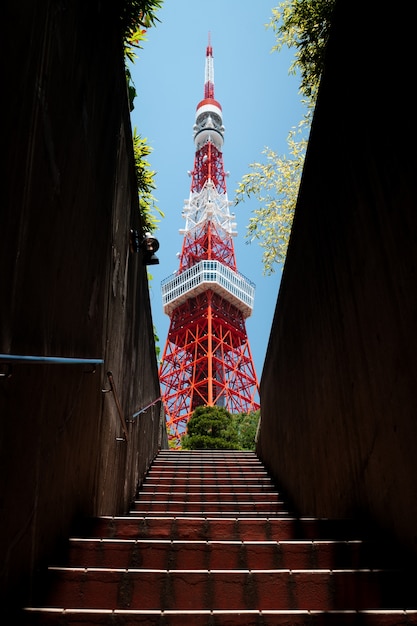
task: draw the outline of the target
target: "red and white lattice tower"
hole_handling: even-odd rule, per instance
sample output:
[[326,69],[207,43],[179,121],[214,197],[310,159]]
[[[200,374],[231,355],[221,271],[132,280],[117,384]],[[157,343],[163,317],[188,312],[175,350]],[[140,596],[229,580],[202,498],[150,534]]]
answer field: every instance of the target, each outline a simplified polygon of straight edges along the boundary
[[254,301],[254,284],[237,271],[233,240],[236,224],[229,208],[232,203],[228,201],[222,152],[224,131],[221,105],[214,99],[214,72],[212,48],[209,40],[206,52],[204,98],[197,106],[194,129],[195,158],[189,198],[182,213],[185,219],[184,238],[178,271],[162,282],[162,296],[164,311],[170,318],[170,325],[159,371],[162,397],[166,414],[168,435],[173,444],[177,445],[195,408],[203,405],[224,407],[231,413],[248,413],[259,409],[258,383],[245,326],[245,319],[251,315]]

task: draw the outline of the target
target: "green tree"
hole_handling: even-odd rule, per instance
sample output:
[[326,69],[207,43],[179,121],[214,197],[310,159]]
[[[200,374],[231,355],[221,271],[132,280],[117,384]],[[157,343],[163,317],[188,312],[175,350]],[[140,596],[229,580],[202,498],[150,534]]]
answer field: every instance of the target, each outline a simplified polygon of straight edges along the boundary
[[188,422],[186,434],[182,436],[181,449],[224,449],[255,450],[255,441],[258,424],[260,417],[260,411],[250,413],[230,414],[224,407],[210,406],[202,406],[196,408]]
[[266,162],[255,162],[249,166],[251,171],[243,176],[236,191],[236,203],[242,202],[248,197],[254,197],[260,206],[254,210],[247,229],[246,237],[250,241],[257,240],[263,249],[263,265],[265,274],[271,274],[275,269],[275,265],[283,263],[286,255],[302,172],[310,127],[320,79],[324,64],[325,51],[327,43],[335,0],[285,0],[272,10],[272,17],[267,26],[273,29],[277,41],[272,50],[279,52],[285,45],[290,48],[295,48],[294,60],[288,71],[294,74],[299,71],[301,79],[300,92],[307,111],[297,127],[290,130],[287,139],[289,154],[281,156],[267,147],[263,152]]
[[183,435],[181,445],[182,449],[239,449],[236,434],[232,427],[232,416],[224,407],[212,406],[200,406],[195,409],[187,424],[187,430],[185,435]]
[[249,413],[243,413],[232,415],[232,429],[235,431],[238,444],[240,449],[255,451],[256,445],[256,438],[258,426],[260,418],[260,410]]

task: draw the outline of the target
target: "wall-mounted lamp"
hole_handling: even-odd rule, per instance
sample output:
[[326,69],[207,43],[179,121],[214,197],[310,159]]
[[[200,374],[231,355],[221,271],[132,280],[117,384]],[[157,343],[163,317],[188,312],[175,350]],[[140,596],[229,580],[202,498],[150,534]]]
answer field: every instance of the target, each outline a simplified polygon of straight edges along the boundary
[[159,248],[159,244],[158,240],[149,233],[146,233],[144,238],[141,243],[140,248],[143,254],[143,265],[154,265],[159,264],[159,260],[155,254]]
[[137,253],[141,250],[143,257],[143,265],[154,265],[159,264],[159,260],[154,253],[159,249],[159,241],[149,233],[146,233],[144,237],[140,243],[139,235],[138,231],[131,229],[130,234],[130,248],[132,253]]

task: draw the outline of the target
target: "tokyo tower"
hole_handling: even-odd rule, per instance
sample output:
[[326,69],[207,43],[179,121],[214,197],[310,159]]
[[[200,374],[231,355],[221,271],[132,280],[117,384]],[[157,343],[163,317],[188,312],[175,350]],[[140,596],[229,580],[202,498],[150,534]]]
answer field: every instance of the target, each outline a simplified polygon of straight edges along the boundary
[[245,326],[245,319],[251,315],[254,301],[254,284],[237,271],[233,238],[237,234],[234,214],[228,210],[232,202],[228,201],[222,151],[224,139],[224,130],[221,105],[214,99],[214,74],[213,53],[209,36],[206,51],[204,97],[197,105],[194,132],[195,154],[190,193],[182,214],[185,220],[184,237],[178,270],[162,282],[162,298],[164,311],[170,318],[170,325],[159,371],[162,397],[166,414],[168,436],[174,445],[179,445],[188,421],[196,407],[217,405],[225,408],[231,413],[248,413],[259,409],[258,396],[258,383]]

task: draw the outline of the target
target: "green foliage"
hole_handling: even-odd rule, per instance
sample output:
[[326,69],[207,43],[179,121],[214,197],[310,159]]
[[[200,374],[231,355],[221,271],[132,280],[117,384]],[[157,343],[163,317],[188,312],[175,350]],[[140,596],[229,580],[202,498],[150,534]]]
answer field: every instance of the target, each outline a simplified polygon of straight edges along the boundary
[[232,427],[236,434],[240,449],[254,451],[256,446],[256,438],[258,426],[260,418],[260,410],[250,413],[244,413],[232,415]]
[[172,439],[168,437],[168,443],[169,449],[178,449],[177,443],[177,439],[176,438],[172,438]]
[[154,338],[156,355],[157,361],[159,361],[160,355],[159,337],[156,328],[154,324],[153,326],[153,334]]
[[295,48],[295,58],[289,70],[293,74],[299,69],[301,77],[300,91],[305,97],[315,99],[318,86],[324,65],[324,58],[335,0],[285,0],[272,10],[272,17],[268,26],[273,29],[276,39],[276,43],[272,50],[280,51],[284,45],[290,48]]
[[127,59],[133,63],[137,57],[134,50],[142,48],[141,44],[146,38],[146,30],[159,21],[156,14],[163,4],[163,0],[125,0],[122,5],[121,20],[121,24],[124,47],[124,54]]
[[142,138],[137,132],[137,128],[134,128],[133,135],[133,144],[135,168],[137,183],[139,194],[139,207],[142,219],[144,231],[154,233],[158,226],[159,218],[156,216],[164,217],[163,213],[156,204],[156,200],[152,192],[155,188],[155,173],[151,168],[150,164],[147,158],[151,153],[152,149],[148,144],[146,138]]
[[239,449],[237,442],[236,434],[231,427],[231,415],[225,408],[216,406],[201,406],[196,408],[187,424],[187,434],[182,437],[181,448],[186,449]]
[[164,0],[129,0],[124,3],[121,17],[122,25],[126,78],[129,100],[130,111],[134,110],[134,100],[137,94],[128,65],[128,61],[133,64],[137,58],[135,51],[142,48],[142,44],[146,39],[147,28],[148,29],[160,20],[156,17],[156,13],[162,6]]
[[[131,112],[134,107],[134,99],[136,95],[136,89],[132,81],[131,73],[128,67],[128,62],[134,63],[136,58],[135,49],[142,49],[142,44],[146,39],[146,30],[159,21],[155,14],[163,5],[163,0],[129,0],[122,3],[121,24],[124,48],[125,67],[126,79]],[[158,226],[159,217],[165,217],[157,205],[153,192],[156,187],[155,182],[155,173],[151,168],[148,158],[152,151],[145,138],[141,137],[135,128],[133,132],[133,142],[134,160],[139,199],[139,206],[144,232],[154,233]]]
[[239,449],[254,450],[256,433],[260,415],[259,410],[253,413],[232,415],[225,408],[216,406],[202,406],[196,408],[187,424],[187,432],[182,438],[181,445],[182,449]]
[[247,229],[246,238],[250,241],[256,240],[263,249],[263,266],[265,275],[274,272],[276,264],[283,264],[285,260],[304,162],[309,131],[321,74],[323,69],[325,52],[335,0],[285,0],[272,10],[272,18],[267,26],[273,29],[276,39],[276,43],[272,50],[280,51],[284,45],[295,48],[295,59],[289,69],[290,73],[300,72],[301,79],[300,90],[306,106],[306,114],[298,126],[290,131],[287,140],[290,156],[281,156],[267,147],[263,152],[266,161],[252,163],[250,172],[243,176],[236,191],[236,204],[254,196],[259,206],[252,213]]
[[236,203],[244,201],[246,197],[255,197],[259,205],[252,213],[247,229],[246,238],[250,241],[257,240],[263,250],[262,262],[265,274],[270,274],[274,271],[276,263],[283,263],[285,259],[290,235],[302,170],[307,139],[295,140],[296,131],[292,130],[288,137],[289,156],[280,156],[270,148],[265,148],[262,154],[266,156],[266,162],[257,162],[250,164],[251,172],[243,176],[236,191]]

